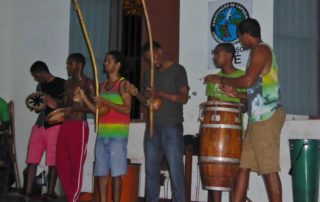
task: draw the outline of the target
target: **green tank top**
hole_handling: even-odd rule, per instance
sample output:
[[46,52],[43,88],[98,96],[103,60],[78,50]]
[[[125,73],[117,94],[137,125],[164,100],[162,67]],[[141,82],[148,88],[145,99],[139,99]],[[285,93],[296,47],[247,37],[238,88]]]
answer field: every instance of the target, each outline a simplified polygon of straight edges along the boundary
[[247,93],[248,106],[249,120],[250,122],[254,122],[268,120],[272,116],[276,109],[281,106],[280,99],[279,85],[278,74],[278,66],[275,55],[271,48],[268,46],[272,53],[272,64],[270,70],[267,74],[262,76],[260,75],[258,79],[254,85],[250,88],[248,88]]
[[[230,102],[240,103],[240,99],[239,98],[231,97],[227,95],[220,89],[218,84],[210,83],[209,82],[206,86],[206,96],[208,96],[216,98],[221,101]],[[235,78],[243,76],[246,73],[242,70],[238,69],[237,70],[233,72],[230,74],[225,74],[221,71],[216,75],[226,77],[229,78]],[[245,89],[235,89],[239,92],[244,92],[247,90]]]

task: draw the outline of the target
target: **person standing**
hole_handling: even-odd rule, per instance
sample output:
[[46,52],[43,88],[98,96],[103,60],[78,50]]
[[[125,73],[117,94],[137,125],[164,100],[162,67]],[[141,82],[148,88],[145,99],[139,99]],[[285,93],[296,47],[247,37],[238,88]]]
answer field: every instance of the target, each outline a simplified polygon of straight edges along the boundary
[[45,94],[44,102],[46,105],[45,109],[41,111],[36,111],[39,115],[36,122],[31,130],[31,134],[29,140],[26,162],[27,164],[27,175],[25,191],[25,201],[30,201],[30,197],[32,193],[32,189],[33,183],[36,173],[37,167],[41,160],[44,150],[46,153],[46,164],[49,168],[48,187],[48,191],[45,195],[45,199],[52,200],[56,197],[54,191],[55,186],[57,178],[56,163],[56,147],[57,139],[60,127],[60,124],[51,124],[47,122],[45,118],[49,113],[53,111],[57,104],[62,101],[62,94],[64,90],[64,86],[65,80],[61,78],[55,76],[50,73],[48,67],[43,61],[37,61],[31,66],[30,71],[35,81],[39,83],[36,90],[37,91]]
[[262,176],[265,182],[267,193],[268,193],[269,201],[276,202],[282,201],[282,194],[281,181],[278,173],[280,170],[279,155],[281,131],[285,120],[286,113],[280,102],[279,84],[278,75],[278,66],[275,55],[270,47],[261,40],[261,29],[257,20],[250,18],[241,22],[238,27],[238,32],[240,41],[244,47],[251,49],[251,54],[249,63],[245,75],[238,78],[228,78],[215,75],[210,75],[206,77],[205,81],[226,85],[237,88],[247,88],[247,95],[232,90],[228,91],[235,96],[243,98],[247,97],[249,119],[245,137],[243,143],[240,164],[240,168],[237,178],[233,202],[241,202],[245,200],[246,195],[249,183],[249,176],[251,171],[256,172]]
[[107,74],[108,80],[101,83],[100,88],[100,96],[95,98],[95,104],[90,101],[84,93],[84,91],[80,88],[77,89],[83,102],[84,102],[94,114],[99,107],[99,115],[98,135],[96,140],[95,153],[94,175],[98,177],[100,195],[99,193],[100,202],[107,202],[107,180],[110,171],[112,178],[112,202],[120,202],[121,198],[122,184],[122,178],[127,172],[127,148],[129,128],[132,97],[127,90],[128,82],[125,78],[126,76],[126,64],[125,59],[121,52],[117,51],[111,51],[106,54],[104,65],[104,70]]
[[[214,52],[213,62],[214,62],[217,68],[221,70],[215,75],[231,78],[236,78],[244,75],[245,73],[243,70],[235,68],[233,64],[233,60],[235,55],[235,49],[233,45],[229,43],[221,43],[215,47]],[[244,102],[246,100],[231,96],[224,92],[224,86],[221,86],[218,84],[208,82],[206,86],[206,94],[208,97],[208,101],[217,101],[237,103]],[[208,190],[209,198],[208,196],[209,201],[220,202],[221,200],[222,192],[215,190]],[[237,92],[243,92],[247,91],[244,89],[237,89]]]
[[64,88],[65,95],[64,97],[62,106],[66,108],[66,114],[65,119],[61,125],[57,145],[57,164],[58,174],[60,178],[64,192],[65,192],[68,202],[78,202],[82,184],[83,167],[86,157],[86,148],[88,140],[89,130],[87,120],[87,113],[90,111],[84,103],[74,98],[74,91],[79,87],[82,89],[89,99],[93,99],[94,95],[94,82],[83,74],[83,70],[85,65],[85,59],[83,55],[79,53],[75,53],[68,56],[67,61],[67,72],[70,77],[66,82]]
[[[150,77],[150,69],[147,69],[143,86],[144,88],[143,93],[137,95],[138,100],[143,103],[147,103],[147,100],[151,98],[160,98],[162,101],[162,107],[154,112],[154,131],[152,137],[150,133],[149,124],[148,122],[145,133],[145,145],[146,171],[146,202],[155,202],[159,201],[160,187],[160,172],[163,155],[168,163],[170,180],[171,182],[172,197],[174,202],[185,202],[184,183],[184,174],[183,153],[184,149],[183,136],[183,105],[187,103],[188,99],[189,89],[186,71],[184,67],[169,60],[163,58],[163,51],[159,42],[153,41],[154,53],[154,67],[155,65],[154,75],[155,81],[153,89],[149,89]],[[148,41],[142,48],[144,59],[150,64],[151,60],[150,45]]]

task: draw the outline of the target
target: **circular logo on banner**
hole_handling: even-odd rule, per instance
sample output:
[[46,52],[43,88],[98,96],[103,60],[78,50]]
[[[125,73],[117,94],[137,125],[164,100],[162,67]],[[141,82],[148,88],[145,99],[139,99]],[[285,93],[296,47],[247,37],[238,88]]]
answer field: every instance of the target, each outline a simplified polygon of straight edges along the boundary
[[242,5],[238,3],[232,2],[223,5],[217,9],[212,18],[210,26],[212,37],[219,43],[226,42],[234,44],[238,42],[239,38],[237,32],[237,27],[240,22],[247,18],[249,18],[249,14],[246,8]]

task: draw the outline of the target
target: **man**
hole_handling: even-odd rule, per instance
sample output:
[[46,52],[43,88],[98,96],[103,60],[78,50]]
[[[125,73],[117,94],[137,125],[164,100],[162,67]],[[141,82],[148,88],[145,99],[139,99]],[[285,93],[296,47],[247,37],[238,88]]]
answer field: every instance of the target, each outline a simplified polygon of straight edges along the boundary
[[[146,100],[150,98],[161,98],[163,103],[161,108],[154,112],[154,131],[152,137],[150,133],[149,124],[148,122],[145,134],[145,146],[146,168],[146,202],[155,202],[159,201],[160,183],[160,171],[162,163],[162,157],[164,155],[168,163],[170,177],[171,181],[172,197],[174,202],[185,202],[184,189],[184,176],[183,153],[184,148],[183,143],[183,104],[187,103],[188,99],[189,89],[186,72],[184,67],[169,60],[163,59],[163,51],[159,43],[154,41],[153,43],[154,51],[154,64],[155,68],[154,75],[154,89],[150,89],[150,92],[146,92],[149,86],[150,78],[150,70],[146,70],[144,85],[144,95],[139,95],[137,96],[140,101],[146,103]],[[142,47],[144,59],[150,64],[151,58],[150,47],[150,43],[148,42]]]
[[83,69],[85,65],[85,59],[83,55],[79,53],[73,53],[67,59],[67,71],[70,78],[66,81],[64,91],[65,89],[65,93],[63,106],[67,108],[65,119],[61,125],[57,145],[57,167],[59,176],[68,202],[78,202],[81,189],[82,181],[83,166],[86,158],[86,148],[88,140],[89,131],[86,114],[90,111],[81,100],[74,99],[74,92],[77,87],[81,88],[89,99],[94,98],[94,82],[83,74]]
[[[214,62],[217,68],[221,69],[221,71],[217,73],[218,76],[222,76],[230,78],[236,78],[244,75],[246,73],[245,72],[241,70],[234,67],[233,63],[233,59],[235,55],[235,49],[233,45],[229,43],[221,43],[215,47],[214,52],[213,62]],[[239,103],[240,99],[235,97],[231,97],[226,94],[223,90],[223,86],[219,86],[218,84],[212,83],[208,82],[210,83],[207,83],[206,92],[209,101],[217,101],[230,102]],[[221,201],[221,191],[209,191],[208,201],[212,201],[217,202]],[[245,89],[237,89],[237,91],[241,92],[245,92]]]
[[[244,75],[245,73],[243,70],[235,68],[233,65],[233,59],[235,55],[235,49],[233,45],[229,43],[221,43],[215,47],[213,61],[218,69],[221,69],[221,71],[217,73],[218,76],[222,76],[230,78],[236,78]],[[216,85],[218,84],[208,82],[206,88],[206,95],[208,96],[208,100],[218,100],[222,101],[239,103],[240,99],[239,98],[231,97],[226,94],[222,91],[223,87],[223,86]],[[245,92],[245,90],[241,90],[239,89],[240,92]]]
[[10,116],[8,103],[3,99],[0,96],[0,132],[5,130],[9,128],[10,124]]
[[56,166],[56,144],[60,125],[58,124],[53,125],[48,123],[45,118],[55,107],[55,103],[62,99],[63,88],[65,80],[58,77],[53,76],[49,71],[48,67],[45,63],[41,61],[37,61],[31,66],[30,71],[35,81],[39,83],[37,87],[37,91],[40,92],[45,93],[46,97],[44,101],[46,108],[42,111],[39,112],[38,118],[35,124],[32,129],[29,141],[28,148],[26,163],[27,163],[27,181],[25,189],[26,195],[25,200],[30,202],[30,196],[32,193],[32,187],[34,179],[36,172],[37,166],[41,160],[44,151],[46,151],[46,165],[49,166],[48,191],[45,197],[49,200],[55,198],[54,190],[56,182],[57,177]]
[[[285,119],[285,112],[280,103],[278,72],[278,67],[275,56],[272,50],[269,46],[262,42],[261,37],[260,24],[254,19],[247,19],[239,24],[238,30],[240,41],[244,47],[251,49],[251,55],[248,67],[244,76],[237,78],[229,78],[212,75],[206,77],[206,82],[212,82],[220,84],[227,85],[237,88],[248,88],[247,93],[247,97],[249,120],[245,138],[244,137],[240,165],[240,170],[237,177],[237,181],[235,191],[233,198],[233,202],[241,202],[245,200],[247,190],[249,182],[249,176],[251,171],[256,172],[262,176],[265,182],[267,193],[268,193],[269,201],[276,202],[282,201],[281,182],[278,173],[280,170],[279,159],[280,135]],[[231,89],[230,94],[238,97],[245,98],[245,94],[239,93]]]

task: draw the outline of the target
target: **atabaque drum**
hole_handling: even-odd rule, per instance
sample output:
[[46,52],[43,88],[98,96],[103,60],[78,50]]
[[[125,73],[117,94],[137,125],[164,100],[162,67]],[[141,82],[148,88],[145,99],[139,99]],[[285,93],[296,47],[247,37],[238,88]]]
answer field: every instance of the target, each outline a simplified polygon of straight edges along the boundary
[[199,161],[200,172],[203,188],[209,190],[230,191],[237,173],[240,160],[242,133],[241,104],[220,102],[216,101],[209,101],[200,105],[200,118],[201,123],[200,128]]

